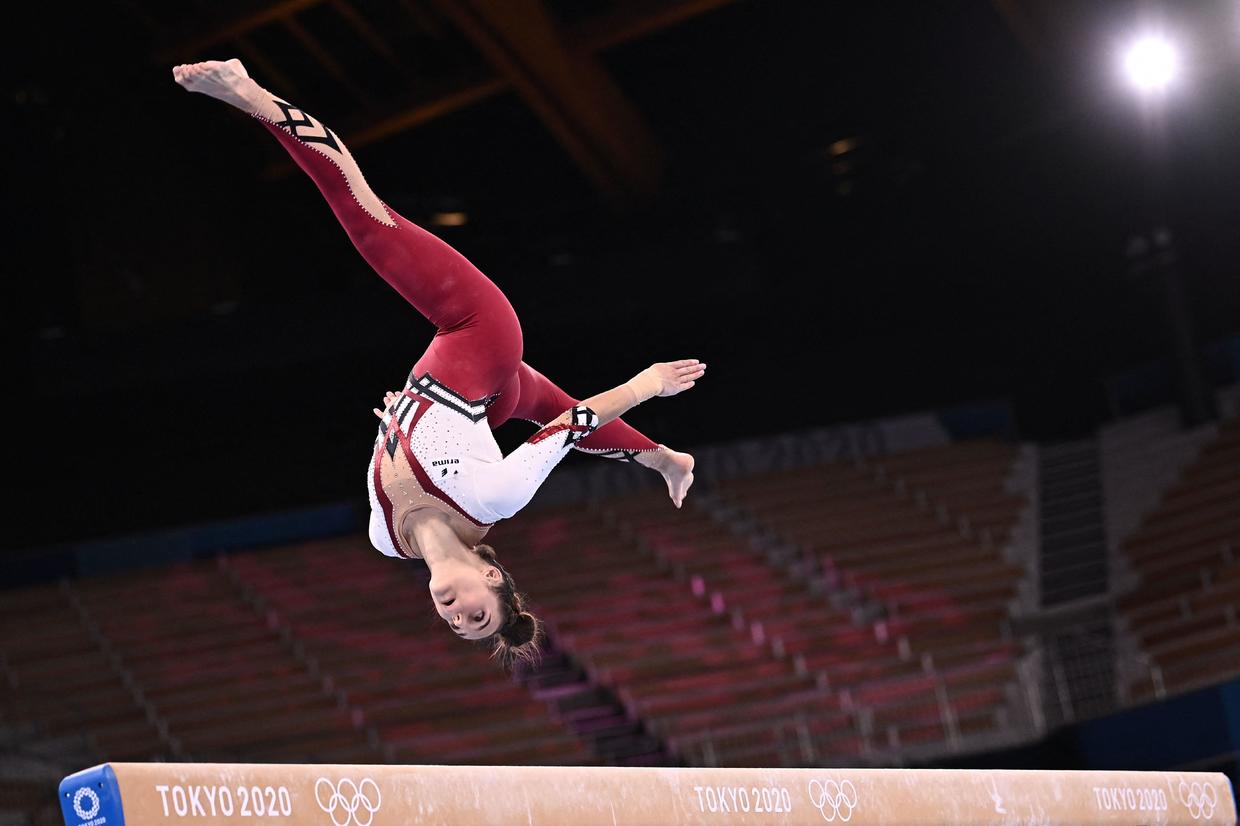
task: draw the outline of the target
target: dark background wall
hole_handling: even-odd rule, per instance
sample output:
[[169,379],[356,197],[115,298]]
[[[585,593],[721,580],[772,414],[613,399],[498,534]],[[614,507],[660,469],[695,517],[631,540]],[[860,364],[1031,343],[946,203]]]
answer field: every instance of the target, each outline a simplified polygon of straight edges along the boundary
[[[1130,275],[1123,251],[1130,234],[1148,228],[1141,117],[1114,74],[1115,46],[1152,6],[1120,1],[1082,4],[749,2],[733,2],[597,53],[596,60],[649,127],[665,162],[656,193],[618,203],[595,188],[518,93],[504,92],[355,152],[375,191],[409,219],[424,222],[443,209],[467,211],[467,225],[436,229],[503,286],[524,320],[528,360],[580,396],[614,385],[652,360],[695,355],[711,363],[711,378],[682,399],[643,406],[631,418],[657,439],[679,446],[985,398],[1011,399],[1024,438],[1053,439],[1086,433],[1108,414],[1103,376],[1170,351],[1162,292],[1155,282]],[[362,261],[307,178],[279,173],[280,147],[244,116],[172,83],[171,63],[236,56],[228,43],[170,60],[166,47],[263,4],[183,5],[111,2],[63,10],[23,7],[6,72],[8,279],[17,376],[11,406],[21,420],[10,443],[16,514],[2,541],[17,548],[363,495],[362,474],[373,433],[370,407],[402,380],[432,331]],[[1166,198],[1199,339],[1208,342],[1240,329],[1240,292],[1236,288],[1240,171],[1235,8],[1221,1],[1167,5],[1192,52],[1189,80],[1167,106]],[[365,124],[373,109],[355,90],[383,100],[486,70],[473,45],[442,19],[435,28],[379,1],[354,4],[388,34],[410,79],[378,66],[322,7],[301,20],[349,69],[343,84],[278,31],[254,33],[256,46],[299,84],[298,103],[329,124]],[[551,2],[547,9],[564,32],[626,4]],[[507,446],[526,432],[513,423],[500,434]]]

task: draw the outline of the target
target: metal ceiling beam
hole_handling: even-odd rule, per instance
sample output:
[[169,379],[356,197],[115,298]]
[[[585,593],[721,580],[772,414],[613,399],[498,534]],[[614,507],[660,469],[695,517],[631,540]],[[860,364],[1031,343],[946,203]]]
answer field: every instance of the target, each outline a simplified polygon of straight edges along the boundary
[[[736,1],[732,0],[638,0],[624,4],[619,10],[600,15],[568,29],[568,41],[592,51],[612,46],[654,33]],[[205,49],[247,34],[266,25],[278,22],[288,16],[322,4],[329,0],[281,0],[255,12],[202,24],[205,32],[158,50],[153,59],[158,63],[180,62],[202,54]],[[400,0],[402,8],[425,28],[431,31],[434,19],[415,0]],[[127,6],[133,6],[132,0],[124,0]],[[1009,0],[993,0],[998,5]]]
[[300,97],[300,87],[284,72],[275,65],[246,36],[237,36],[232,42],[245,58],[245,62],[256,69],[258,74],[265,79],[270,79],[271,83],[283,93],[294,98]]
[[173,63],[184,62],[202,54],[205,50],[222,43],[234,40],[266,25],[280,22],[302,11],[321,4],[325,0],[281,0],[252,13],[200,25],[205,31],[201,34],[181,41],[169,47],[158,50],[153,58],[160,63]]
[[[626,5],[620,10],[567,28],[561,40],[574,53],[589,55],[657,32],[697,16],[731,4],[737,0],[644,0]],[[440,91],[419,95],[417,99],[393,105],[388,114],[376,118],[347,118],[334,128],[354,150],[480,102],[512,89],[508,76],[497,76],[479,81],[446,86]],[[264,177],[277,178],[293,173],[294,166],[282,158],[264,170]],[[426,16],[425,10],[408,0],[402,0],[403,7],[416,7],[420,15]]]
[[375,104],[372,95],[349,78],[344,68],[326,48],[302,25],[292,15],[279,21],[290,33],[347,92],[367,109],[373,109]]
[[[669,3],[664,0],[653,0],[628,6],[623,10],[567,29],[564,40],[574,51],[592,54],[656,32],[704,13],[733,3],[738,0],[685,0]],[[397,107],[391,114],[370,126],[342,133],[351,147],[358,147],[482,101],[494,95],[510,90],[511,84],[507,78],[498,76],[422,97],[407,107]]]
[[657,33],[680,23],[736,2],[731,0],[641,0],[624,4],[622,8],[584,21],[569,29],[566,38],[569,46],[594,52]]
[[409,70],[397,56],[392,48],[365,18],[346,0],[330,0],[332,6],[354,29],[362,39],[392,67],[408,79],[410,75]]
[[[736,2],[729,0],[642,0],[625,5],[616,11],[587,20],[566,29],[563,40],[567,49],[580,53],[592,54],[657,32],[702,14]],[[293,96],[298,90],[287,74],[276,71],[269,60],[265,61],[245,35],[263,26],[282,22],[286,16],[320,5],[328,0],[281,0],[266,8],[208,26],[208,32],[170,47],[159,49],[152,59],[161,63],[188,60],[201,55],[204,50],[221,43],[233,42],[282,94]],[[418,100],[397,107],[371,124],[341,131],[352,147],[375,141],[481,101],[512,88],[507,77],[498,76],[474,82],[445,88],[442,92],[419,96]],[[423,24],[436,19],[414,0],[399,0],[407,13]]]
[[628,101],[593,55],[569,51],[542,0],[432,0],[443,15],[449,18],[508,81],[592,182],[605,193],[620,198],[653,193],[657,187],[661,165],[661,150],[638,110]]
[[[445,87],[417,101],[396,107],[395,112],[372,123],[334,131],[343,136],[344,142],[353,150],[437,119],[452,112],[469,106],[506,90],[509,84],[499,79],[495,79],[488,82],[459,84],[454,87]],[[263,175],[268,178],[279,178],[291,173],[295,168],[292,163],[282,159],[265,169]]]

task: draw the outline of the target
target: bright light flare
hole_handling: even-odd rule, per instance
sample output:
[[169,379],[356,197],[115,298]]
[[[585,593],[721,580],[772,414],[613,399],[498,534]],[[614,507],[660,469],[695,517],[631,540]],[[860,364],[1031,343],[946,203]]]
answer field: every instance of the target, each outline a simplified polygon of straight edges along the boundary
[[1123,68],[1131,84],[1141,93],[1162,93],[1175,82],[1180,74],[1180,57],[1174,44],[1163,36],[1149,35],[1136,40],[1125,52],[1123,58]]

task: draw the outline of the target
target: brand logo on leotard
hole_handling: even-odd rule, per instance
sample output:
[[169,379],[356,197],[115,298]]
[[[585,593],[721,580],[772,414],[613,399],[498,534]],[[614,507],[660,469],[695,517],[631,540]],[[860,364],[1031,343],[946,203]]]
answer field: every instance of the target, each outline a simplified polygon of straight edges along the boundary
[[381,795],[378,785],[370,778],[364,778],[359,785],[349,778],[342,778],[337,784],[326,778],[321,777],[316,781],[315,790],[316,801],[322,810],[327,812],[336,826],[370,826],[381,804]]
[[858,804],[858,793],[851,781],[846,779],[841,782],[831,779],[824,781],[814,780],[809,781],[808,788],[811,804],[819,810],[824,819],[829,822],[839,821],[846,822],[850,820]]
[[298,127],[315,127],[315,123],[306,113],[276,98],[273,102],[282,110],[285,116],[285,120],[277,123],[276,126],[286,126],[296,138],[304,142],[325,144],[340,153],[340,147],[331,131],[324,126],[317,124],[322,129],[323,135],[305,134],[298,131]]

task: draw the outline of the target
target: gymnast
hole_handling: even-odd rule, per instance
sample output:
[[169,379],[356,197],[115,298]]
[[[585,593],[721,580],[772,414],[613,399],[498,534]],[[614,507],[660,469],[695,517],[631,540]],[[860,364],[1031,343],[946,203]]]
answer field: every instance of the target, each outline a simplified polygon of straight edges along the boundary
[[[694,457],[653,442],[619,417],[647,399],[674,395],[690,388],[703,376],[707,365],[694,358],[653,364],[620,386],[578,402],[522,360],[522,331],[516,314],[501,290],[448,244],[399,215],[373,193],[340,137],[312,116],[257,85],[237,59],[175,66],[172,78],[184,88],[224,101],[261,121],[316,184],[361,255],[398,292],[438,330],[409,375],[402,393],[387,393],[384,409],[374,408],[380,422],[367,477],[371,510],[369,534],[373,546],[390,557],[424,559],[430,570],[429,590],[438,614],[462,639],[492,641],[493,655],[506,667],[536,658],[541,628],[491,547],[481,543],[491,525],[523,508],[550,472],[572,448],[649,467],[664,476],[672,502],[679,509],[693,481]],[[509,455],[504,457],[490,431],[512,417],[533,422],[540,429]]]

